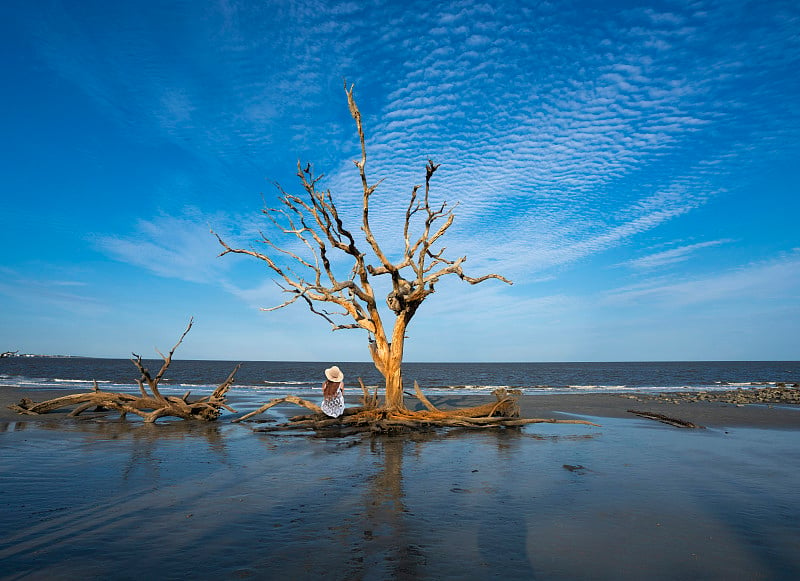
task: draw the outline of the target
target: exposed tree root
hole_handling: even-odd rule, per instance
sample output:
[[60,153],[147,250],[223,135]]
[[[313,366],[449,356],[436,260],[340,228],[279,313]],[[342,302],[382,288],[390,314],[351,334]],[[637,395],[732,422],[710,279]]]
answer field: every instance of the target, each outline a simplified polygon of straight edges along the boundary
[[8,405],[9,409],[28,415],[38,415],[65,408],[76,406],[68,415],[73,418],[90,408],[94,408],[98,411],[117,411],[123,419],[129,412],[143,417],[146,423],[152,423],[162,417],[175,417],[185,419],[212,421],[218,418],[223,408],[234,413],[237,411],[226,404],[226,395],[234,381],[234,377],[240,366],[238,364],[224,382],[218,386],[212,394],[189,402],[190,391],[181,396],[165,396],[160,393],[158,385],[171,363],[173,354],[193,325],[191,319],[185,331],[167,356],[161,355],[165,362],[154,378],[143,365],[141,356],[134,354],[133,362],[142,375],[137,381],[141,395],[137,396],[133,394],[106,392],[100,390],[96,381],[94,381],[94,391],[69,395],[38,403],[24,397],[18,404]]
[[239,418],[233,420],[234,423],[242,422],[262,413],[276,405],[283,403],[293,403],[299,406],[305,407],[319,415],[324,415],[320,407],[312,402],[303,399],[293,395],[290,395],[285,397],[277,398],[271,400],[254,411],[244,415]]
[[517,399],[508,396],[505,390],[495,390],[497,401],[477,406],[452,410],[440,410],[429,401],[415,381],[416,396],[426,409],[422,410],[393,410],[377,407],[377,398],[373,399],[364,387],[364,405],[346,409],[342,416],[335,418],[328,417],[313,403],[294,396],[273,399],[259,409],[233,421],[239,422],[249,419],[280,403],[292,403],[309,409],[315,413],[308,415],[294,416],[284,423],[254,428],[257,432],[277,432],[291,430],[307,430],[319,432],[336,431],[338,435],[365,432],[381,433],[446,428],[484,428],[515,427],[538,423],[548,423],[598,425],[588,421],[575,419],[521,418]]

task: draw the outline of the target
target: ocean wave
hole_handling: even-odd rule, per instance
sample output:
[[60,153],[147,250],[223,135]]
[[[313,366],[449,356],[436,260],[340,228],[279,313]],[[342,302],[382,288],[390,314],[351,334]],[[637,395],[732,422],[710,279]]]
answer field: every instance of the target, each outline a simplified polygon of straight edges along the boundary
[[509,389],[509,386],[483,385],[446,385],[442,386],[424,387],[422,389],[426,391],[431,390],[440,389],[449,391],[454,390],[481,391],[492,391],[501,388]]
[[620,390],[627,389],[627,386],[623,385],[567,385],[566,387],[570,389],[587,390]]
[[718,382],[718,384],[727,387],[754,387],[775,386],[779,382],[773,381],[762,381],[740,382],[724,382]]
[[265,380],[263,383],[266,385],[309,385],[309,382],[299,381],[275,381]]

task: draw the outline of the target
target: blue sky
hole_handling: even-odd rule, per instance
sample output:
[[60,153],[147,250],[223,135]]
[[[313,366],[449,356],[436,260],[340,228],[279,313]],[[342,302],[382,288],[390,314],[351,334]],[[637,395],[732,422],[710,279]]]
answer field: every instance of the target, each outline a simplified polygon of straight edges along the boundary
[[493,280],[474,287],[455,280],[439,285],[410,326],[405,359],[409,361],[797,360],[800,300],[800,6],[796,1],[642,2],[232,2],[25,2],[12,0],[1,23],[3,129],[0,288],[0,350],[112,357],[170,348],[192,315],[196,324],[178,354],[182,358],[339,361],[368,359],[364,333],[336,331],[299,304],[276,312],[259,311],[283,300],[263,265],[239,256],[220,257],[211,227],[233,242],[249,246],[265,225],[258,211],[276,198],[275,182],[296,192],[296,161],[313,162],[346,215],[355,217],[361,197],[356,169],[357,141],[342,87],[343,78],[353,83],[367,133],[370,178],[385,180],[374,197],[374,230],[390,250],[412,185],[422,182],[427,158],[442,164],[434,180],[434,199],[460,204],[445,243],[451,257],[468,254],[467,274],[501,273],[516,283],[510,287]]

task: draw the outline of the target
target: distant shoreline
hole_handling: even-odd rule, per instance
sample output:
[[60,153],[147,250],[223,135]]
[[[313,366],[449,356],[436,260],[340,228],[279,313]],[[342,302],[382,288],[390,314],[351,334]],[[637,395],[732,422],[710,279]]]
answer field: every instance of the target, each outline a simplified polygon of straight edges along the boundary
[[38,358],[61,359],[92,359],[93,357],[74,355],[63,355],[41,354],[19,353],[13,353],[11,354],[0,354],[0,358],[4,359],[25,358]]

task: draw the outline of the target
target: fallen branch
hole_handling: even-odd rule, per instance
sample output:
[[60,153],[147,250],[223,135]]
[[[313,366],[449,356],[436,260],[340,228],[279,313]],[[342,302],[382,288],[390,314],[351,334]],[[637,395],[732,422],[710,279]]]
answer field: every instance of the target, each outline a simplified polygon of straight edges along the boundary
[[258,408],[258,409],[232,421],[238,423],[249,419],[266,411],[276,405],[288,402],[300,406],[305,407],[318,414],[323,414],[323,413],[320,407],[312,402],[292,395],[274,399]]
[[629,409],[628,412],[643,418],[658,421],[676,427],[698,429],[703,429],[705,426],[700,426],[688,421],[667,416],[659,413],[646,411],[640,411]]
[[414,383],[414,387],[415,393],[420,402],[430,411],[435,412],[439,411],[428,399],[421,390],[419,384],[415,379]]

